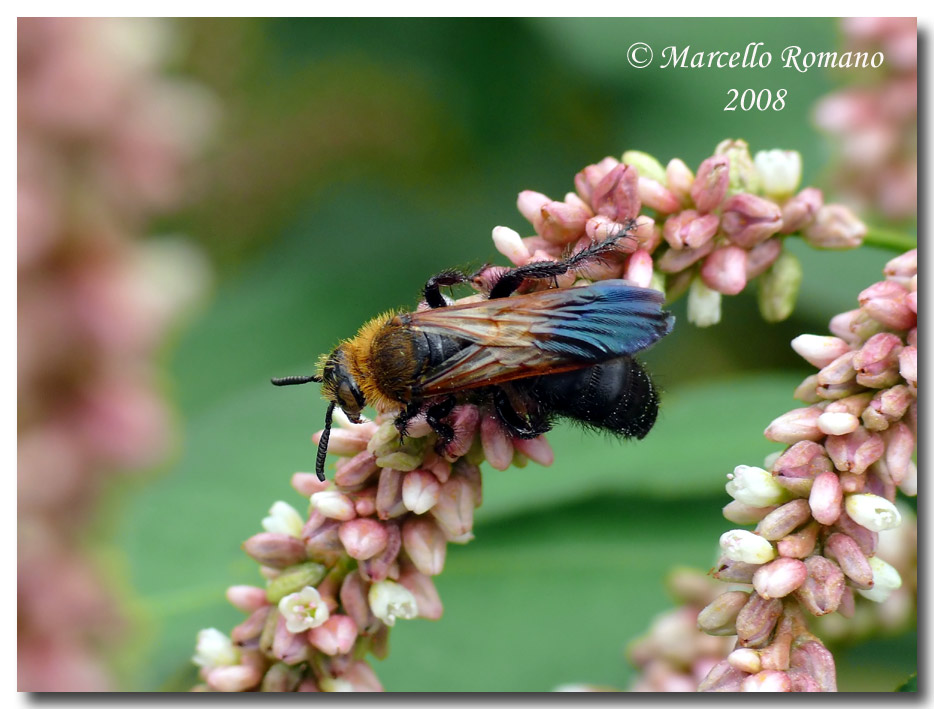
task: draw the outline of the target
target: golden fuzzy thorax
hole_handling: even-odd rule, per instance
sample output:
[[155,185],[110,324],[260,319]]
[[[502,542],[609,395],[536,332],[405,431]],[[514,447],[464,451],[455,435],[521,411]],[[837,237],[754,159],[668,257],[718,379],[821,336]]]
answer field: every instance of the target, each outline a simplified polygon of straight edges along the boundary
[[355,337],[345,341],[341,345],[347,357],[351,372],[367,403],[381,413],[399,408],[399,403],[389,394],[380,387],[375,373],[372,359],[374,339],[395,317],[395,311],[389,311],[371,319],[362,326]]

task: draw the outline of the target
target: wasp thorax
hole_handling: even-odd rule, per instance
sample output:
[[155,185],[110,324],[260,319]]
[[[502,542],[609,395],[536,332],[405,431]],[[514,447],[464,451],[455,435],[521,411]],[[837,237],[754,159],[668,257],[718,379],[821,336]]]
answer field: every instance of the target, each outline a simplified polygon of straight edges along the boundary
[[366,403],[365,399],[349,367],[348,358],[343,346],[334,350],[325,362],[322,375],[323,392],[326,398],[341,408],[351,421],[358,423],[361,411]]

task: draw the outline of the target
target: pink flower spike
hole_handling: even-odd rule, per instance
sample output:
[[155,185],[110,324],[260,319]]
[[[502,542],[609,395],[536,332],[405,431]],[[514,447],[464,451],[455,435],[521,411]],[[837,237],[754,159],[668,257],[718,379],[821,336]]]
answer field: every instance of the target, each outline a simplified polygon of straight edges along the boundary
[[734,244],[746,248],[750,248],[766,240],[778,232],[782,226],[781,210],[776,204],[766,199],[747,193],[742,193],[729,198],[723,205],[720,228]]
[[703,213],[711,212],[720,206],[726,195],[729,184],[729,157],[720,155],[708,158],[702,162],[690,190],[690,195],[698,210]]
[[796,337],[791,341],[791,345],[795,352],[818,369],[822,369],[838,358],[850,351],[850,345],[842,339],[837,337],[811,335],[805,334]]
[[443,532],[431,519],[424,517],[411,517],[403,523],[402,532],[403,543],[406,553],[420,573],[430,576],[438,575],[443,569],[445,560],[447,541]]
[[714,250],[705,260],[700,271],[702,279],[712,289],[727,295],[735,295],[741,292],[746,286],[746,263],[747,253],[744,249],[734,246],[728,246]]
[[640,176],[638,179],[638,190],[640,199],[644,206],[648,207],[662,214],[667,214],[672,213],[681,208],[680,200],[663,185],[656,180]]
[[376,520],[369,518],[358,518],[341,524],[338,531],[339,537],[347,552],[352,558],[360,560],[368,559],[378,554],[385,548],[388,541],[388,533],[383,524]]
[[513,439],[512,443],[515,449],[533,461],[545,467],[550,466],[554,460],[554,453],[550,445],[544,436],[539,436],[532,439]]
[[512,442],[499,423],[494,417],[488,415],[483,417],[480,423],[481,438],[484,454],[490,465],[497,470],[504,471],[511,465],[514,451]]
[[838,519],[842,511],[843,491],[839,478],[835,472],[828,471],[820,474],[815,479],[808,500],[812,516],[823,525],[831,525]]
[[353,648],[357,637],[358,631],[356,624],[348,615],[332,615],[325,623],[308,631],[308,639],[310,644],[322,652],[331,656],[349,653]]

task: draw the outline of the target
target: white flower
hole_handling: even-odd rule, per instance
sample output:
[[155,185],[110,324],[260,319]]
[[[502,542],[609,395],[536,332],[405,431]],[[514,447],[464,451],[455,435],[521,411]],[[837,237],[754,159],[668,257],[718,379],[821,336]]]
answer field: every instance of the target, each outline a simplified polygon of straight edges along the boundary
[[687,308],[687,316],[689,321],[699,327],[705,327],[719,323],[721,315],[721,294],[717,291],[708,288],[698,276],[692,280],[688,293]]
[[262,520],[262,526],[265,531],[272,533],[276,533],[287,534],[297,538],[301,538],[303,524],[303,520],[297,511],[290,505],[283,501],[276,501],[269,510],[269,515]]
[[229,666],[238,664],[240,660],[240,655],[238,650],[233,644],[230,638],[216,628],[201,629],[197,634],[196,651],[192,659],[195,664],[206,669],[211,669],[222,666]]
[[790,493],[777,483],[773,475],[762,468],[744,465],[735,466],[733,473],[727,476],[729,480],[726,485],[726,491],[736,500],[754,507],[766,507],[778,504],[788,499]]
[[880,603],[886,600],[893,591],[901,587],[902,580],[897,570],[889,564],[876,556],[872,556],[868,560],[873,573],[873,587],[869,589],[858,589],[860,594],[869,600]]
[[278,605],[278,609],[285,619],[287,630],[292,633],[299,633],[323,624],[329,619],[329,611],[326,604],[322,599],[317,589],[311,586],[306,586],[301,591],[287,595],[281,599]]
[[763,564],[775,558],[775,550],[769,541],[749,531],[737,529],[723,533],[720,538],[720,545],[724,553],[729,559],[752,564]]
[[388,580],[384,580],[373,584],[369,589],[368,598],[370,607],[373,613],[388,626],[394,625],[397,618],[410,619],[417,617],[418,613],[417,603],[413,594],[406,588],[400,584]]
[[502,226],[496,226],[492,231],[492,236],[495,248],[516,265],[523,265],[530,259],[530,253],[518,232],[508,227]]
[[798,152],[775,149],[768,151],[760,151],[755,155],[754,162],[760,177],[762,190],[768,197],[787,197],[794,193],[800,182],[802,171],[802,158]]
[[877,532],[897,527],[901,522],[901,515],[894,504],[881,496],[868,493],[846,495],[845,504],[846,512],[852,519],[862,526],[872,531]]

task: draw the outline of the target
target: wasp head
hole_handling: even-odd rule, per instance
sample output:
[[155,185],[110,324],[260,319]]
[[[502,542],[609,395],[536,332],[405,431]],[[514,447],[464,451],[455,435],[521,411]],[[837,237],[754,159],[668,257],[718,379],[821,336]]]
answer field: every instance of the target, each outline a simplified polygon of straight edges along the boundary
[[343,345],[334,350],[324,361],[321,371],[322,390],[325,397],[334,404],[340,407],[351,421],[355,423],[360,423],[360,414],[366,402],[349,366],[347,354]]

